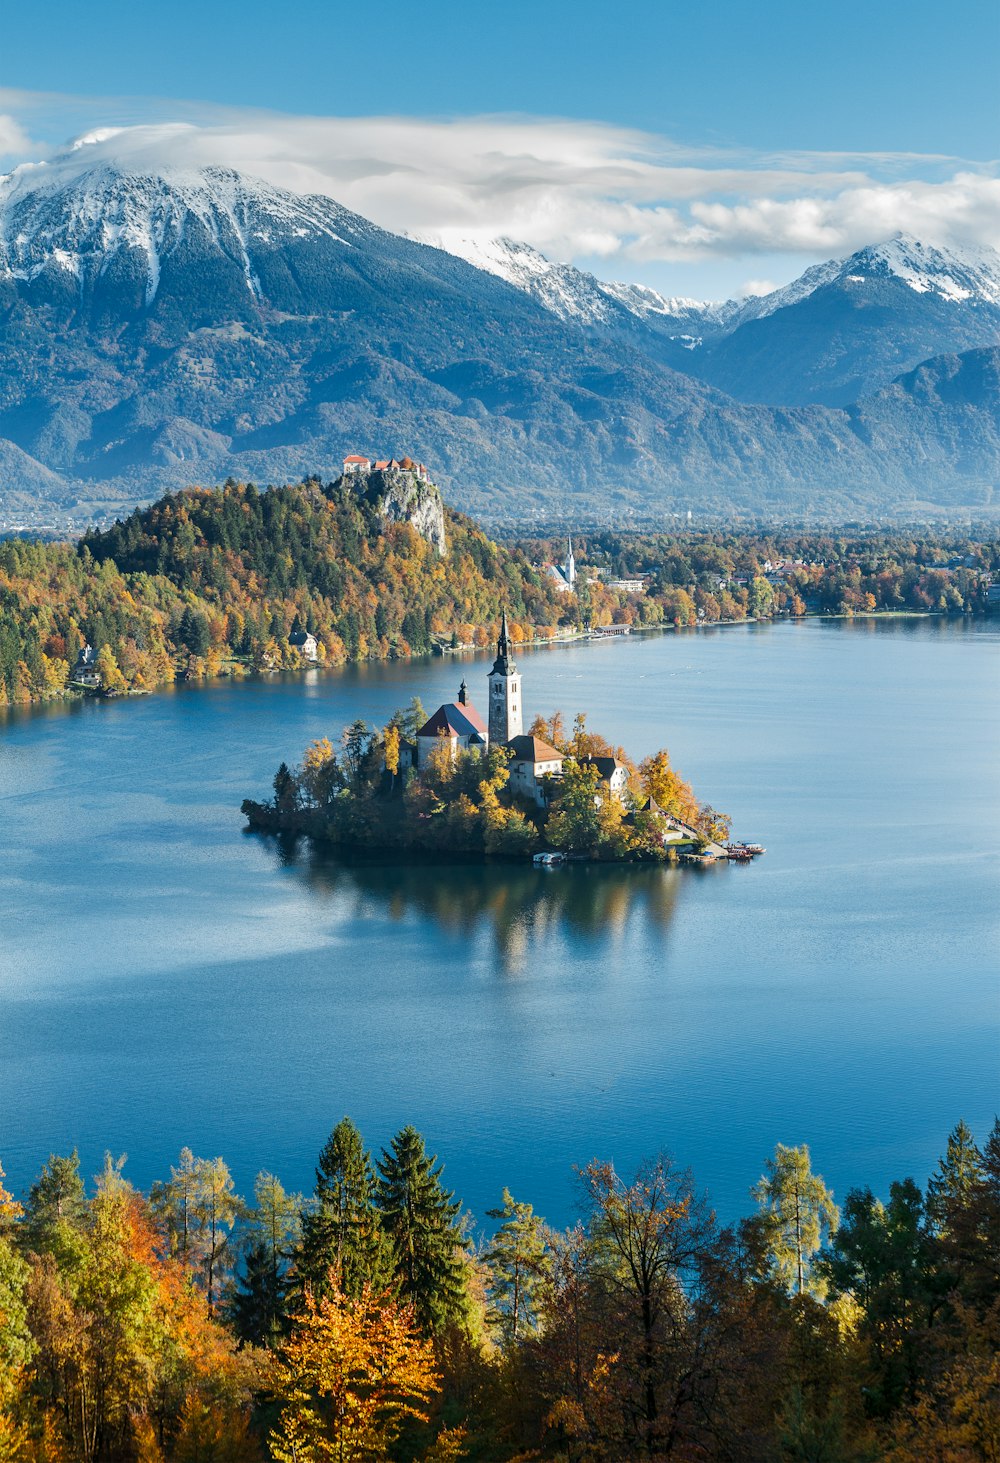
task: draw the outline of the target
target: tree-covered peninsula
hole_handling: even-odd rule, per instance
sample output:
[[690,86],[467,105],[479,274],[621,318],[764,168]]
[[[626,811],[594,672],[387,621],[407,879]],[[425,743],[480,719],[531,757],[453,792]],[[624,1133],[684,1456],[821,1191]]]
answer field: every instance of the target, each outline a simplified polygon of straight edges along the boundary
[[88,1185],[77,1154],[51,1154],[21,1199],[0,1183],[0,1457],[12,1463],[458,1463],[668,1463],[995,1463],[1000,1389],[1000,1123],[982,1143],[960,1122],[925,1190],[906,1176],[878,1196],[868,1186],[851,1189],[838,1205],[805,1146],[776,1145],[743,1216],[722,1227],[691,1174],[662,1152],[628,1172],[596,1159],[577,1171],[579,1221],[565,1231],[547,1224],[526,1198],[502,1188],[482,1230],[445,1184],[443,1167],[414,1126],[403,1126],[374,1159],[353,1121],[338,1121],[317,1157],[312,1194],[290,1193],[272,1171],[258,1173],[251,1199],[241,1197],[226,1162],[183,1149],[166,1176],[141,1193],[111,1156]]
[[[12,539],[0,542],[0,704],[32,701],[64,693],[85,644],[95,651],[95,688],[108,692],[151,689],[175,678],[304,666],[310,658],[334,665],[357,659],[404,657],[450,643],[484,643],[506,604],[517,640],[552,634],[560,623],[573,623],[557,592],[521,551],[496,545],[470,520],[445,508],[435,488],[404,469],[392,469],[360,485],[344,478],[326,486],[317,480],[266,490],[231,481],[212,491],[191,490],[166,497],[103,532],[90,531],[78,545]],[[307,658],[298,644],[308,635],[315,644]]]
[[488,644],[506,604],[515,642],[594,628],[649,629],[819,614],[982,613],[1000,604],[1000,542],[994,534],[820,533],[691,528],[669,533],[592,530],[575,536],[576,565],[568,579],[560,562],[568,546],[563,535],[497,544],[471,520],[448,509],[418,466],[392,463],[323,484],[318,480],[264,490],[232,481],[212,490],[191,489],[167,497],[74,544],[0,538],[0,707],[62,696],[77,689],[110,695],[145,691],[174,680],[409,656],[436,648]]

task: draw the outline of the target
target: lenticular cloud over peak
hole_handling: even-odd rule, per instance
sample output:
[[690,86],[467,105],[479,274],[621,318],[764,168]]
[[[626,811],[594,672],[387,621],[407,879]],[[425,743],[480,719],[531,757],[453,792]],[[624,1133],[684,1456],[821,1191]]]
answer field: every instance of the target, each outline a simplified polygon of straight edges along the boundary
[[450,242],[519,239],[557,260],[613,261],[614,274],[711,259],[747,260],[746,278],[756,275],[752,260],[780,254],[796,262],[844,254],[902,231],[946,248],[1000,244],[1000,180],[986,169],[935,159],[789,154],[772,158],[734,151],[684,148],[669,139],[601,123],[525,117],[417,118],[298,118],[246,112],[204,125],[187,121],[94,127],[43,161],[21,164],[7,180],[6,190],[61,186],[85,170],[106,167],[125,173],[172,177],[209,167],[226,167],[295,193],[323,195],[391,230]]

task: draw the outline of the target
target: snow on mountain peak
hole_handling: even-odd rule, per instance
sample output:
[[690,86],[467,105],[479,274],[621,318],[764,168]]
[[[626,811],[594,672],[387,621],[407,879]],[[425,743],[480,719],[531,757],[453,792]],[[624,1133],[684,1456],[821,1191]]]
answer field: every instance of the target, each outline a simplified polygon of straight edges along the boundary
[[100,154],[92,163],[86,149],[114,138],[117,129],[103,129],[80,140],[48,162],[24,164],[0,179],[0,275],[29,281],[48,269],[68,271],[82,283],[105,272],[111,257],[128,248],[146,256],[147,304],[156,296],[163,258],[181,243],[192,224],[200,227],[206,239],[241,261],[249,292],[259,293],[251,262],[253,249],[287,236],[323,235],[346,244],[337,226],[349,215],[330,199],[292,194],[224,167],[153,167],[148,160],[123,161]]
[[926,244],[911,236],[900,233],[880,243],[867,246],[847,257],[830,260],[806,270],[797,280],[769,294],[745,301],[739,310],[735,323],[762,318],[806,298],[819,288],[837,282],[858,286],[873,278],[897,278],[918,294],[934,294],[949,302],[1000,305],[1000,253],[987,247],[971,248],[937,246]]
[[701,326],[720,323],[736,305],[703,302],[682,297],[666,298],[647,285],[619,282],[607,282],[570,264],[555,262],[526,243],[503,237],[491,239],[433,237],[426,235],[413,235],[422,242],[431,243],[504,280],[527,293],[560,319],[600,325],[622,320],[622,311],[641,320],[656,318]]

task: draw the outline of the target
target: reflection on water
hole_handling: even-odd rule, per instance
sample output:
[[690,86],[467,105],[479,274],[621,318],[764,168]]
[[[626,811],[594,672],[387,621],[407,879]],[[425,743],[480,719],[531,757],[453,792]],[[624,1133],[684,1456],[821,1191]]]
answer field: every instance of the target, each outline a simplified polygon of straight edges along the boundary
[[383,863],[373,859],[353,858],[318,849],[305,840],[247,834],[271,846],[282,868],[298,876],[320,901],[334,902],[364,917],[400,922],[414,917],[433,920],[442,932],[472,944],[486,933],[505,972],[519,974],[528,958],[555,939],[567,937],[609,944],[619,941],[630,921],[637,918],[659,935],[665,935],[673,918],[677,901],[686,878],[725,875],[726,869],[698,871],[648,865],[613,866],[573,865],[546,870],[519,863]]
[[[242,834],[241,799],[266,794],[278,763],[358,717],[380,724],[416,693],[428,707],[454,695],[461,669],[449,657],[176,688],[151,697],[11,712],[0,734],[0,1153],[12,1188],[23,1189],[48,1153],[78,1147],[91,1174],[106,1147],[129,1153],[133,1181],[149,1184],[184,1144],[228,1159],[244,1192],[265,1166],[293,1189],[311,1185],[314,1156],[333,1123],[348,1111],[374,1146],[413,1120],[447,1161],[449,1183],[480,1214],[507,1184],[556,1224],[572,1220],[571,1165],[599,1155],[627,1168],[658,1147],[671,1146],[733,1218],[774,1142],[811,1142],[818,1167],[836,1191],[931,1172],[947,1132],[961,1115],[983,1137],[993,1119],[997,1063],[998,893],[1000,618],[974,620],[866,619],[729,627],[525,652],[523,672],[529,712],[586,709],[591,725],[641,758],[666,744],[682,773],[769,853],[750,868],[696,869],[352,862]],[[481,703],[490,657],[463,668]]]

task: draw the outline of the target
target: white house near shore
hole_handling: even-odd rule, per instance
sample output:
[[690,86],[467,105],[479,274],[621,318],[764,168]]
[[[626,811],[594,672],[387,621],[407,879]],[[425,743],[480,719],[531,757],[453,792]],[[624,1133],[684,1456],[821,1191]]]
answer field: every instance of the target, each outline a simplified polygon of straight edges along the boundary
[[532,735],[522,734],[511,739],[507,744],[512,753],[509,786],[514,793],[544,808],[546,801],[546,777],[561,777],[564,761],[563,754],[542,739]]
[[318,644],[314,636],[308,631],[300,630],[289,633],[288,642],[291,647],[297,649],[304,659],[314,663],[318,658]]

